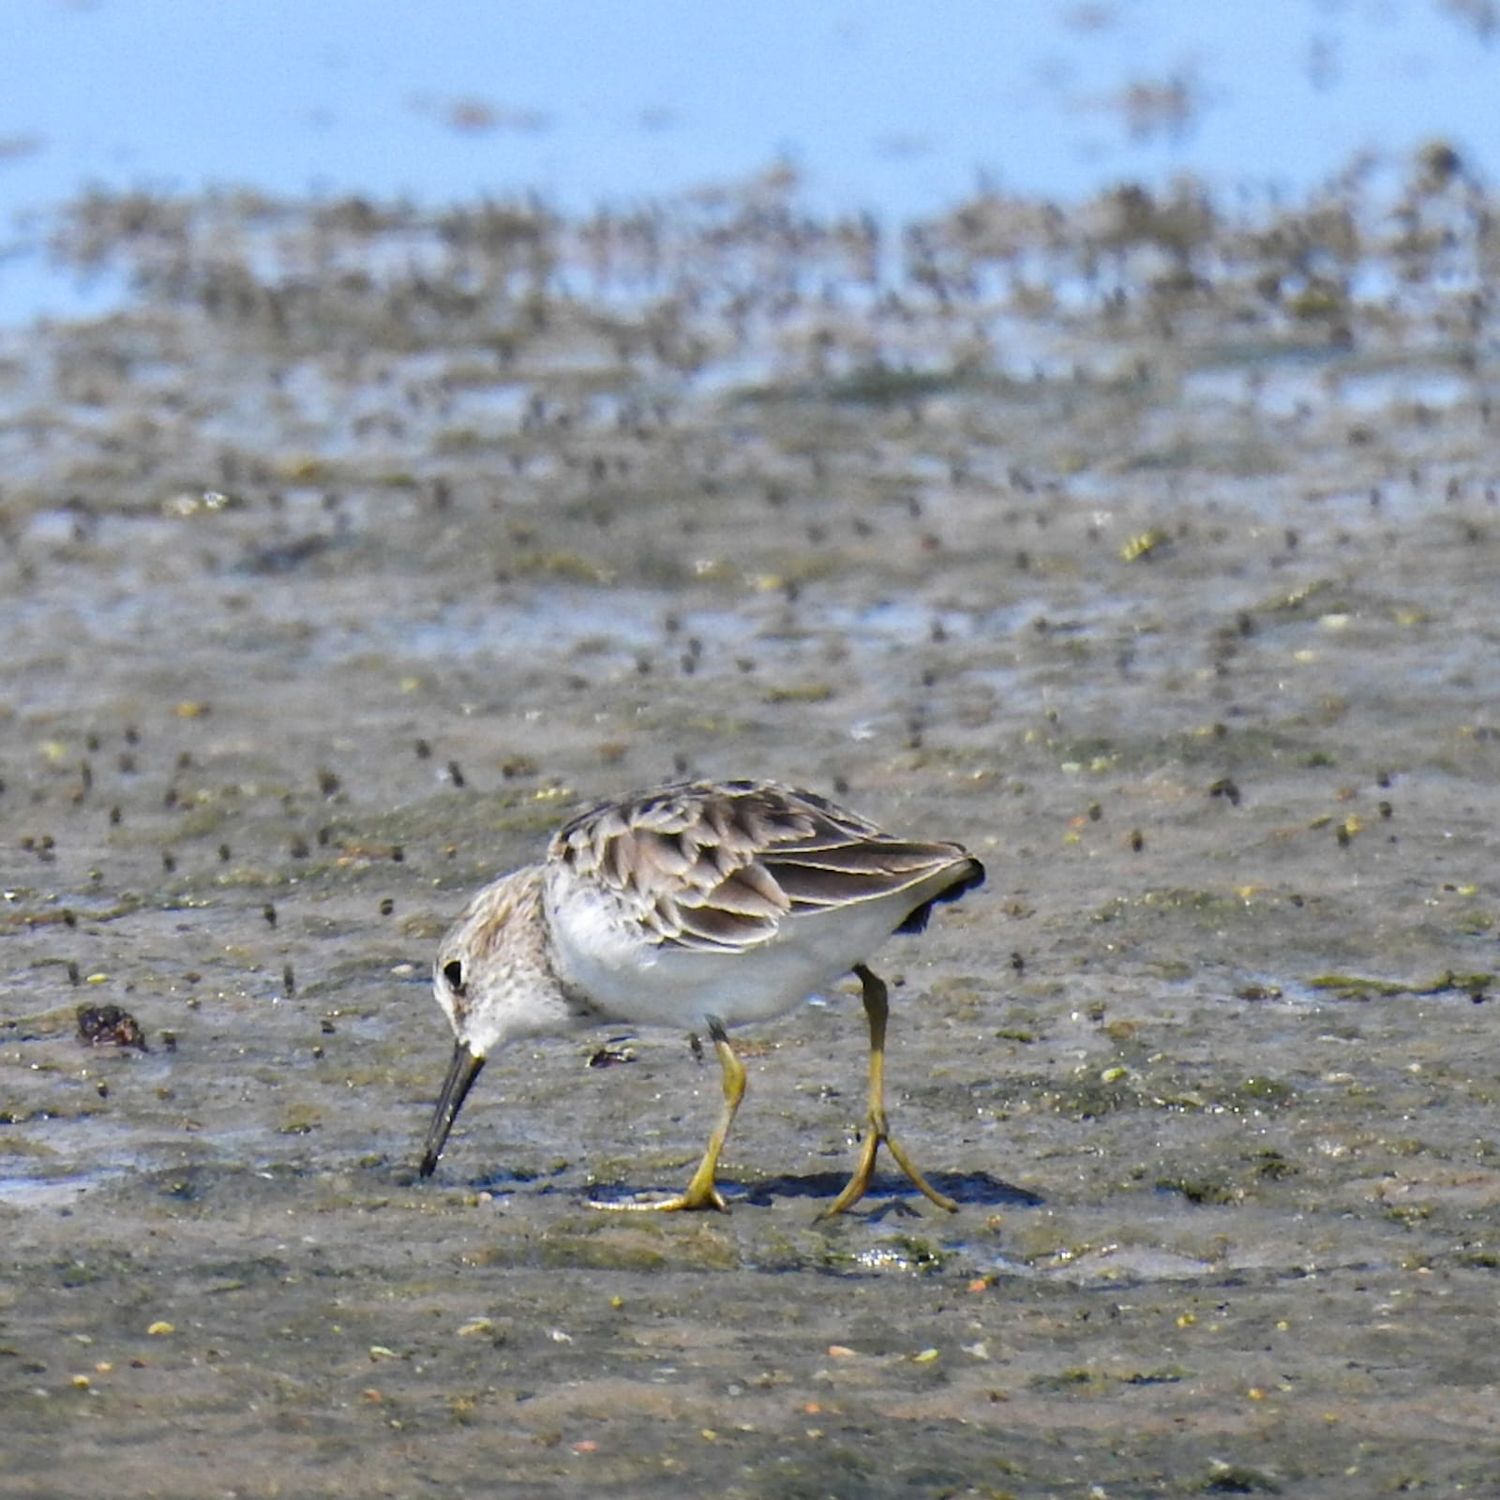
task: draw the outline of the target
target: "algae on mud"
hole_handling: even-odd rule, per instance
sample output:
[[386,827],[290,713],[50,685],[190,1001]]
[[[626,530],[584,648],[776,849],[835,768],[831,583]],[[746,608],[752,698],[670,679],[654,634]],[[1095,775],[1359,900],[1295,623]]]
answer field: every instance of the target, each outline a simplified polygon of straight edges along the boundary
[[[1500,1159],[1492,1011],[1500,666],[1492,587],[1499,555],[1493,194],[1463,172],[1414,165],[1387,205],[1358,177],[1302,202],[1222,211],[1188,190],[1031,211],[988,194],[906,237],[873,222],[886,254],[850,258],[851,230],[784,202],[719,200],[577,222],[521,204],[462,208],[89,197],[57,243],[129,266],[139,293],[119,315],[7,337],[0,582],[7,651],[0,711],[0,1105],[7,1274],[0,1286],[1,1494],[199,1495],[210,1452],[234,1494],[355,1493],[1086,1494],[1485,1490],[1500,1459],[1492,1397]],[[629,1228],[588,1215],[592,1177],[639,1189],[691,1157],[718,1090],[676,1038],[636,1037],[628,1065],[586,1068],[603,1036],[512,1050],[435,1186],[411,1180],[446,1036],[426,983],[433,939],[478,880],[525,861],[573,805],[688,771],[823,784],[894,823],[955,829],[988,864],[993,886],[909,950],[893,942],[892,1105],[963,1211],[952,1223],[921,1215],[898,1180],[851,1223],[812,1224],[860,1118],[863,1025],[841,992],[756,1035],[725,1217]],[[71,1033],[82,992],[178,1039],[175,1052],[83,1048]],[[348,274],[304,274],[331,253]]]

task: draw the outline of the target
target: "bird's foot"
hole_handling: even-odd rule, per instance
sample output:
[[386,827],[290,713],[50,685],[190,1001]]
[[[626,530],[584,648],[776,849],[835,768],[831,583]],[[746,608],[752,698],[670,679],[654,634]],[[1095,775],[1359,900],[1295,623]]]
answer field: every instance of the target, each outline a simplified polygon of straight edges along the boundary
[[589,1200],[589,1207],[609,1212],[654,1212],[691,1211],[711,1209],[726,1213],[730,1212],[729,1205],[717,1189],[712,1189],[705,1195],[693,1195],[685,1191],[664,1199],[642,1200],[638,1199],[609,1201]]
[[712,1209],[724,1213],[730,1213],[730,1206],[715,1185],[713,1172],[701,1166],[681,1193],[658,1199],[635,1198],[609,1201],[590,1200],[590,1207],[611,1212],[660,1212],[693,1211]]
[[956,1213],[959,1206],[956,1201],[934,1189],[897,1141],[887,1135],[882,1137],[893,1156],[907,1177],[921,1193],[937,1206],[951,1213]]
[[880,1145],[884,1143],[904,1173],[917,1189],[937,1206],[951,1212],[957,1212],[958,1204],[932,1187],[904,1150],[890,1135],[883,1117],[872,1118],[861,1146],[860,1156],[850,1180],[836,1198],[819,1213],[817,1220],[827,1219],[845,1211],[866,1194],[873,1180],[875,1161]]

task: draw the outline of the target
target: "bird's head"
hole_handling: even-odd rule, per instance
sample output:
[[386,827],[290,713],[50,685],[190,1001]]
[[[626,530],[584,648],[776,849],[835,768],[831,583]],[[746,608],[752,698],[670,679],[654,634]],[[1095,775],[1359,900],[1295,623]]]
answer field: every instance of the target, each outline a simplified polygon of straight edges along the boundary
[[461,1106],[489,1055],[511,1036],[538,1029],[532,1014],[550,998],[539,872],[534,867],[509,875],[482,890],[444,937],[433,964],[433,994],[452,1027],[456,1044],[427,1134],[420,1170],[424,1178],[433,1172]]

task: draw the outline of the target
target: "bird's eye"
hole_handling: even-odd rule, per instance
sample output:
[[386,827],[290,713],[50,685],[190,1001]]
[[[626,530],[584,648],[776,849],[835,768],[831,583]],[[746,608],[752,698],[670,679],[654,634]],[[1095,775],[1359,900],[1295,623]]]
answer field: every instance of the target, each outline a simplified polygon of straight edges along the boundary
[[462,963],[454,958],[443,965],[442,970],[443,977],[452,991],[457,995],[462,996],[464,992],[464,980]]

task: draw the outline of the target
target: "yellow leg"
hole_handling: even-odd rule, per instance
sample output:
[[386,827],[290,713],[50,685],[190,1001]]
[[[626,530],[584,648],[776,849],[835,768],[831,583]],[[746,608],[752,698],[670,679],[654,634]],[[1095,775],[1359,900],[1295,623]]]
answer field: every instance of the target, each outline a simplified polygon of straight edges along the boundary
[[711,1020],[709,1029],[722,1070],[723,1106],[703,1157],[683,1192],[660,1201],[628,1201],[594,1202],[593,1207],[613,1211],[673,1211],[712,1208],[725,1212],[729,1211],[728,1205],[715,1186],[715,1175],[720,1156],[746,1087],[746,1071],[731,1047],[723,1026],[716,1020]]
[[884,1106],[884,1054],[888,1009],[888,991],[883,981],[861,963],[854,970],[862,984],[862,998],[870,1032],[868,1127],[854,1172],[846,1186],[818,1217],[827,1218],[843,1212],[865,1195],[873,1178],[875,1162],[879,1146],[883,1142],[908,1178],[933,1204],[955,1213],[959,1205],[932,1187],[889,1132]]

